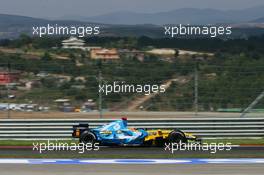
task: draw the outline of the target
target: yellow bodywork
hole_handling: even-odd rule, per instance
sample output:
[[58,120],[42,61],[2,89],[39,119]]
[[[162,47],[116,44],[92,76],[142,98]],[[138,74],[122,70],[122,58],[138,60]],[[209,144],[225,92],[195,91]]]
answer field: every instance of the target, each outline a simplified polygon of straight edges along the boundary
[[[145,137],[145,141],[151,141],[151,140],[155,141],[157,139],[155,138],[160,138],[167,139],[169,135],[173,130],[147,130],[148,134],[148,135],[149,136]],[[195,139],[196,137],[189,133],[184,133],[187,139]]]

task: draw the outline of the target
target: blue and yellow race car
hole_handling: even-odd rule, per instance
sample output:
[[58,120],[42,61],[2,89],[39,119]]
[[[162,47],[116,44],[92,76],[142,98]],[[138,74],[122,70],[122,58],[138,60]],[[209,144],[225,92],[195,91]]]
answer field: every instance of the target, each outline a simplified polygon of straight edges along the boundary
[[183,143],[187,143],[189,141],[200,141],[199,139],[191,134],[183,132],[179,130],[164,130],[160,129],[152,130],[128,128],[127,123],[127,119],[125,118],[120,119],[122,120],[118,120],[94,129],[90,128],[88,124],[80,124],[73,127],[73,131],[72,136],[75,138],[79,138],[80,143],[98,143],[104,146],[136,146],[134,145],[143,146],[163,146],[167,142],[179,143],[179,142]]

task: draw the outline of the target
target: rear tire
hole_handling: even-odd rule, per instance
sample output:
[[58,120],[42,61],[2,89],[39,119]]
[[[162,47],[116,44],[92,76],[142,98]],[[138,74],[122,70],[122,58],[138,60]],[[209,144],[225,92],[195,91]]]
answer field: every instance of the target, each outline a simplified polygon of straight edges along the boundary
[[89,144],[90,142],[93,146],[96,141],[97,140],[95,134],[93,132],[87,131],[85,131],[81,134],[80,139],[80,143]]

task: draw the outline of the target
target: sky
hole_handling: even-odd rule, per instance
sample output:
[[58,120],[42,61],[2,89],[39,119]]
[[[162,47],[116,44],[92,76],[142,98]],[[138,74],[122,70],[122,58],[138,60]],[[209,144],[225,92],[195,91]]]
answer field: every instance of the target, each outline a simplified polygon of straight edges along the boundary
[[260,5],[264,5],[263,0],[0,0],[0,14],[12,14],[28,16],[35,17],[53,18],[57,18],[71,16],[84,16],[86,17],[100,15],[115,12],[125,11],[138,12],[151,13],[167,11],[182,8],[202,8],[227,9],[242,9],[256,6]]

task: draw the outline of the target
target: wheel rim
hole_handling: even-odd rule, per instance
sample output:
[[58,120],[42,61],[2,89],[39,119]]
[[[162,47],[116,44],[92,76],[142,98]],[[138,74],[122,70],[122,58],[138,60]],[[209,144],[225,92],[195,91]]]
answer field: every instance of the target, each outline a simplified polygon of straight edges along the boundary
[[86,136],[83,138],[83,141],[86,143],[93,143],[95,138],[94,137],[94,136],[90,134]]

